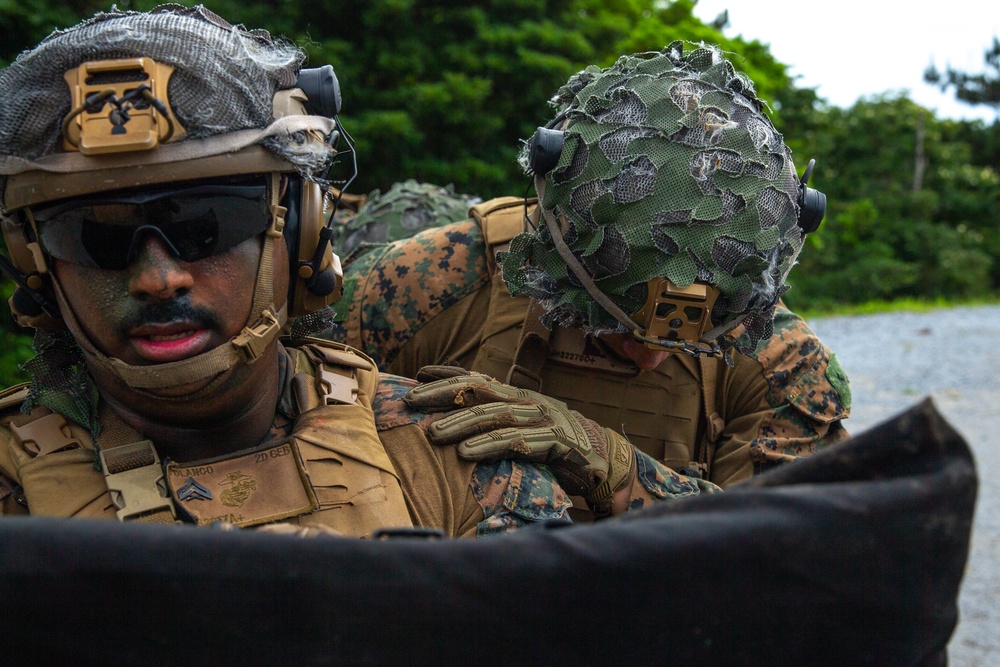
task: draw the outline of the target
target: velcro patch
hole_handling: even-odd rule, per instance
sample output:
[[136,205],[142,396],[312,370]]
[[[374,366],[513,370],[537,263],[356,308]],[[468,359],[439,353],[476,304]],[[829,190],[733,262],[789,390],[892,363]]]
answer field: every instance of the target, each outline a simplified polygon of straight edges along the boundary
[[176,506],[194,518],[199,525],[221,522],[227,522],[240,526],[251,526],[285,519],[316,510],[318,505],[315,495],[308,483],[298,448],[294,441],[287,441],[271,447],[228,459],[209,461],[194,465],[181,465],[171,461],[166,467],[168,484]]

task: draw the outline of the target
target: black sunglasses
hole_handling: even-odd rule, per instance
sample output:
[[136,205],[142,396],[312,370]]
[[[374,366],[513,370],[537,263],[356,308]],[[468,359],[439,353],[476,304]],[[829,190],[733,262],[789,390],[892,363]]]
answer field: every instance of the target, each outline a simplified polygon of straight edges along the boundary
[[53,257],[75,264],[112,270],[124,270],[134,260],[147,233],[158,235],[174,255],[185,262],[197,261],[223,252],[265,231],[271,222],[266,181],[235,184],[213,184],[155,189],[142,192],[105,193],[32,209],[42,248]]

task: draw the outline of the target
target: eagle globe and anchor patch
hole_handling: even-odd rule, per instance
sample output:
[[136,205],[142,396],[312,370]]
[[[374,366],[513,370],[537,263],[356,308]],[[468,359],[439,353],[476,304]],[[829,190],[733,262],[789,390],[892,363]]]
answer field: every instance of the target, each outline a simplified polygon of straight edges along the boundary
[[192,464],[169,462],[166,467],[168,483],[177,507],[201,525],[223,521],[243,527],[277,521],[315,511],[319,505],[308,479],[296,443],[290,440],[272,446],[229,458],[208,460]]

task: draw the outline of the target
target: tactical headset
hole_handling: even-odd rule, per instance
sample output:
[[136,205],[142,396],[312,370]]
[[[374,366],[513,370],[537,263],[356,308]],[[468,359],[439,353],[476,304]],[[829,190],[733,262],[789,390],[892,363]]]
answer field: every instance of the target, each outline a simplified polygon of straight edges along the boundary
[[341,194],[357,174],[357,165],[353,142],[340,123],[341,93],[339,83],[332,66],[326,65],[319,68],[304,69],[299,72],[297,88],[304,93],[303,105],[306,112],[335,119],[338,130],[330,141],[333,146],[341,137],[348,146],[353,168],[348,179],[340,185],[328,216],[323,212],[326,195],[318,184],[301,178],[290,179],[288,192],[283,202],[287,208],[284,235],[288,249],[291,274],[288,302],[289,316],[296,317],[316,311],[340,299],[343,293],[343,276],[339,257],[333,253],[332,244],[334,233],[332,222]]
[[[73,93],[73,110],[63,120],[64,146],[85,154],[113,153],[155,146],[183,136],[184,129],[172,119],[166,100],[166,83],[173,68],[142,58],[85,63],[65,75]],[[308,314],[336,301],[342,294],[342,273],[339,259],[332,251],[333,232],[324,209],[326,194],[317,183],[292,175],[288,177],[282,202],[284,225],[281,231],[289,252],[290,278],[287,305],[290,318]],[[24,206],[0,219],[10,259],[0,255],[0,266],[18,285],[9,303],[16,320],[24,327],[64,328],[53,293],[44,252]],[[341,186],[332,208],[339,204],[339,193],[356,175],[356,158],[350,137],[340,124],[341,92],[333,67],[327,66],[300,70],[296,88],[278,91],[274,100],[274,117],[311,114],[334,119],[336,129],[328,141],[334,148],[341,138],[347,144],[354,170]],[[209,164],[201,174],[187,166],[167,182],[226,175],[224,170],[233,166],[240,172],[240,160],[229,160],[221,171]],[[289,165],[271,156],[261,147],[253,146],[254,164],[274,165],[255,170],[289,172]],[[116,74],[114,83],[101,82],[99,91],[93,90],[93,74],[110,71]],[[35,192],[45,187],[41,182],[21,187],[24,191]],[[123,108],[129,128],[126,141],[121,130]],[[165,118],[167,122],[156,124],[156,118]]]

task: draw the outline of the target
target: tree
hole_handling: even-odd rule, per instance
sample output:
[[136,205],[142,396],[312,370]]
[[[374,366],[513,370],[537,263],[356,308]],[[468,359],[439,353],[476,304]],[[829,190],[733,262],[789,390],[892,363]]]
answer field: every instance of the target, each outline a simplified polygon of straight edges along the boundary
[[957,99],[971,105],[987,105],[1000,110],[1000,39],[994,36],[992,47],[987,50],[984,55],[986,71],[979,74],[971,74],[954,69],[949,65],[944,72],[939,72],[934,65],[929,66],[923,75],[926,82],[939,86],[943,92],[953,86],[955,90],[955,95]]
[[817,155],[823,156],[813,181],[828,197],[828,215],[817,233],[810,236],[789,282],[794,286],[785,299],[795,309],[907,297],[934,297],[957,298],[981,296],[1000,287],[1000,236],[996,211],[1000,196],[1000,177],[990,165],[974,165],[973,143],[985,134],[984,127],[937,119],[931,113],[904,96],[886,95],[861,100],[849,109],[829,108],[816,115]]

